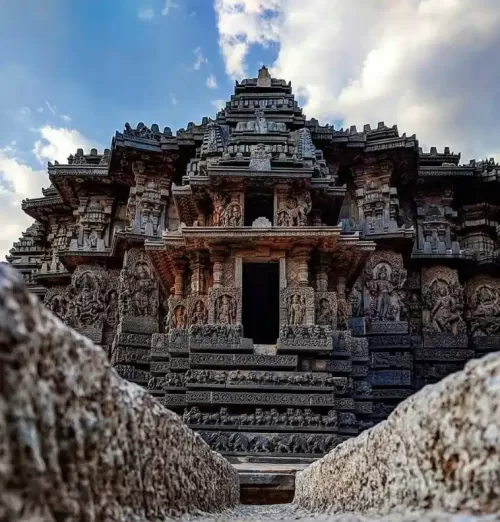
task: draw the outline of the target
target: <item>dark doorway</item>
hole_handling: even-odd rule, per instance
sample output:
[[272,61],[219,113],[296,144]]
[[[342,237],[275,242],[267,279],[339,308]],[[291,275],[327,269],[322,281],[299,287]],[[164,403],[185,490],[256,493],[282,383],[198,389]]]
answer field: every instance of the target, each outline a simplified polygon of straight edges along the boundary
[[279,333],[279,264],[275,262],[268,263],[243,263],[243,302],[242,317],[244,336],[253,339],[254,344],[276,344]]
[[259,188],[251,187],[247,187],[245,194],[245,207],[244,226],[252,226],[253,223],[257,218],[262,217],[266,218],[273,224],[273,201],[274,197],[271,189],[265,187]]

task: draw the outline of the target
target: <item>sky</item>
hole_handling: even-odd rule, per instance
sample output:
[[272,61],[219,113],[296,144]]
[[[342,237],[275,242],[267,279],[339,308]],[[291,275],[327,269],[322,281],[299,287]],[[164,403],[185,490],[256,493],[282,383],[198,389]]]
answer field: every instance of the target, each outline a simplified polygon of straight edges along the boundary
[[421,147],[448,147],[462,154],[462,161],[495,157],[500,161],[500,0],[0,0],[0,122],[0,260],[32,221],[20,209],[22,199],[41,196],[41,188],[49,185],[46,169],[48,160],[64,162],[78,148],[108,148],[116,130],[123,131],[124,123],[169,126],[173,131],[214,114],[230,96],[236,79],[255,76],[260,65],[269,65],[273,76],[289,80],[307,116],[340,126],[375,124],[398,125],[400,133],[417,134]]

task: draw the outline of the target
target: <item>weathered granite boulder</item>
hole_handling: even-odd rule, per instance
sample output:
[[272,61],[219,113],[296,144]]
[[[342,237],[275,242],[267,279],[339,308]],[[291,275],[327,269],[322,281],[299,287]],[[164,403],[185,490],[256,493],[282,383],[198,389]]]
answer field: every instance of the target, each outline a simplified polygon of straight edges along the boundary
[[226,460],[214,452],[173,413],[164,408],[140,388],[121,379],[111,367],[102,349],[67,327],[39,304],[36,298],[28,293],[20,275],[6,264],[0,264],[0,520],[14,521],[38,516],[42,520],[66,520],[111,521],[156,519],[187,512],[222,510],[238,503],[239,489],[237,473]]
[[438,510],[447,512],[500,513],[500,354],[491,354],[481,359],[470,361],[463,371],[451,375],[435,385],[428,386],[399,405],[386,421],[337,447],[326,456],[299,473],[296,478],[295,503],[314,511],[385,513],[413,510]]

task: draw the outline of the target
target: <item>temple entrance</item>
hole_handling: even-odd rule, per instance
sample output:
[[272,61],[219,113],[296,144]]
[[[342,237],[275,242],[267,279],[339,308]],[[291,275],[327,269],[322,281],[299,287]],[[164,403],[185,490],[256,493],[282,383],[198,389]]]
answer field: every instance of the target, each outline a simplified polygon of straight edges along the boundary
[[276,344],[279,334],[279,262],[259,263],[243,263],[243,300],[242,317],[244,336],[253,339],[254,344]]

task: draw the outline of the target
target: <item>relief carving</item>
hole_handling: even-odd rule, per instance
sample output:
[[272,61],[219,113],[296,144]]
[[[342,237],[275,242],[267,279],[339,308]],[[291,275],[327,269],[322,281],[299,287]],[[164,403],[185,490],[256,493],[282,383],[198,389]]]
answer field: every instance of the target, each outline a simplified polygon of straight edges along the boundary
[[223,325],[232,325],[236,324],[236,317],[237,305],[235,299],[229,295],[225,294],[217,298],[215,302],[215,323]]
[[498,335],[500,331],[500,280],[490,276],[484,275],[480,275],[473,278],[467,282],[465,291],[468,309],[468,314],[470,325],[470,329],[473,336],[483,336]]
[[466,330],[465,323],[462,316],[463,310],[463,289],[459,282],[456,270],[442,266],[424,269],[422,289],[423,313],[423,332],[428,335],[448,333],[455,335],[464,334]]
[[277,226],[286,227],[298,227],[307,226],[308,222],[308,216],[311,210],[312,206],[310,193],[307,190],[300,193],[293,194],[286,198],[280,198],[278,205],[276,220]]
[[100,281],[92,271],[86,271],[74,277],[72,285],[74,290],[75,300],[67,302],[73,309],[68,308],[68,313],[72,315],[74,309],[75,326],[81,328],[87,328],[92,327],[97,328],[102,327],[102,314],[105,306],[101,294]]
[[156,317],[159,305],[158,298],[158,286],[157,281],[153,274],[152,270],[144,252],[134,249],[127,252],[125,265],[120,276],[121,288],[120,303],[122,315],[138,317]]
[[316,324],[321,325],[331,325],[335,330],[337,323],[337,295],[333,292],[316,292],[315,298],[316,302]]
[[243,225],[243,212],[241,204],[237,201],[230,201],[228,195],[220,191],[212,194],[213,207],[212,218],[212,225],[218,227],[237,227]]
[[190,325],[203,325],[207,324],[208,318],[208,312],[207,308],[206,303],[203,299],[199,298],[195,298],[192,302],[192,308],[189,315],[189,321]]
[[365,268],[364,275],[365,288],[364,293],[364,308],[365,314],[373,321],[400,321],[406,310],[403,309],[403,286],[406,280],[406,271],[403,266],[402,256],[393,252],[380,252],[372,255]]
[[314,290],[310,287],[288,287],[280,290],[280,300],[281,304],[280,321],[281,325],[290,325],[295,326],[310,325],[314,324],[315,317],[314,294]]

